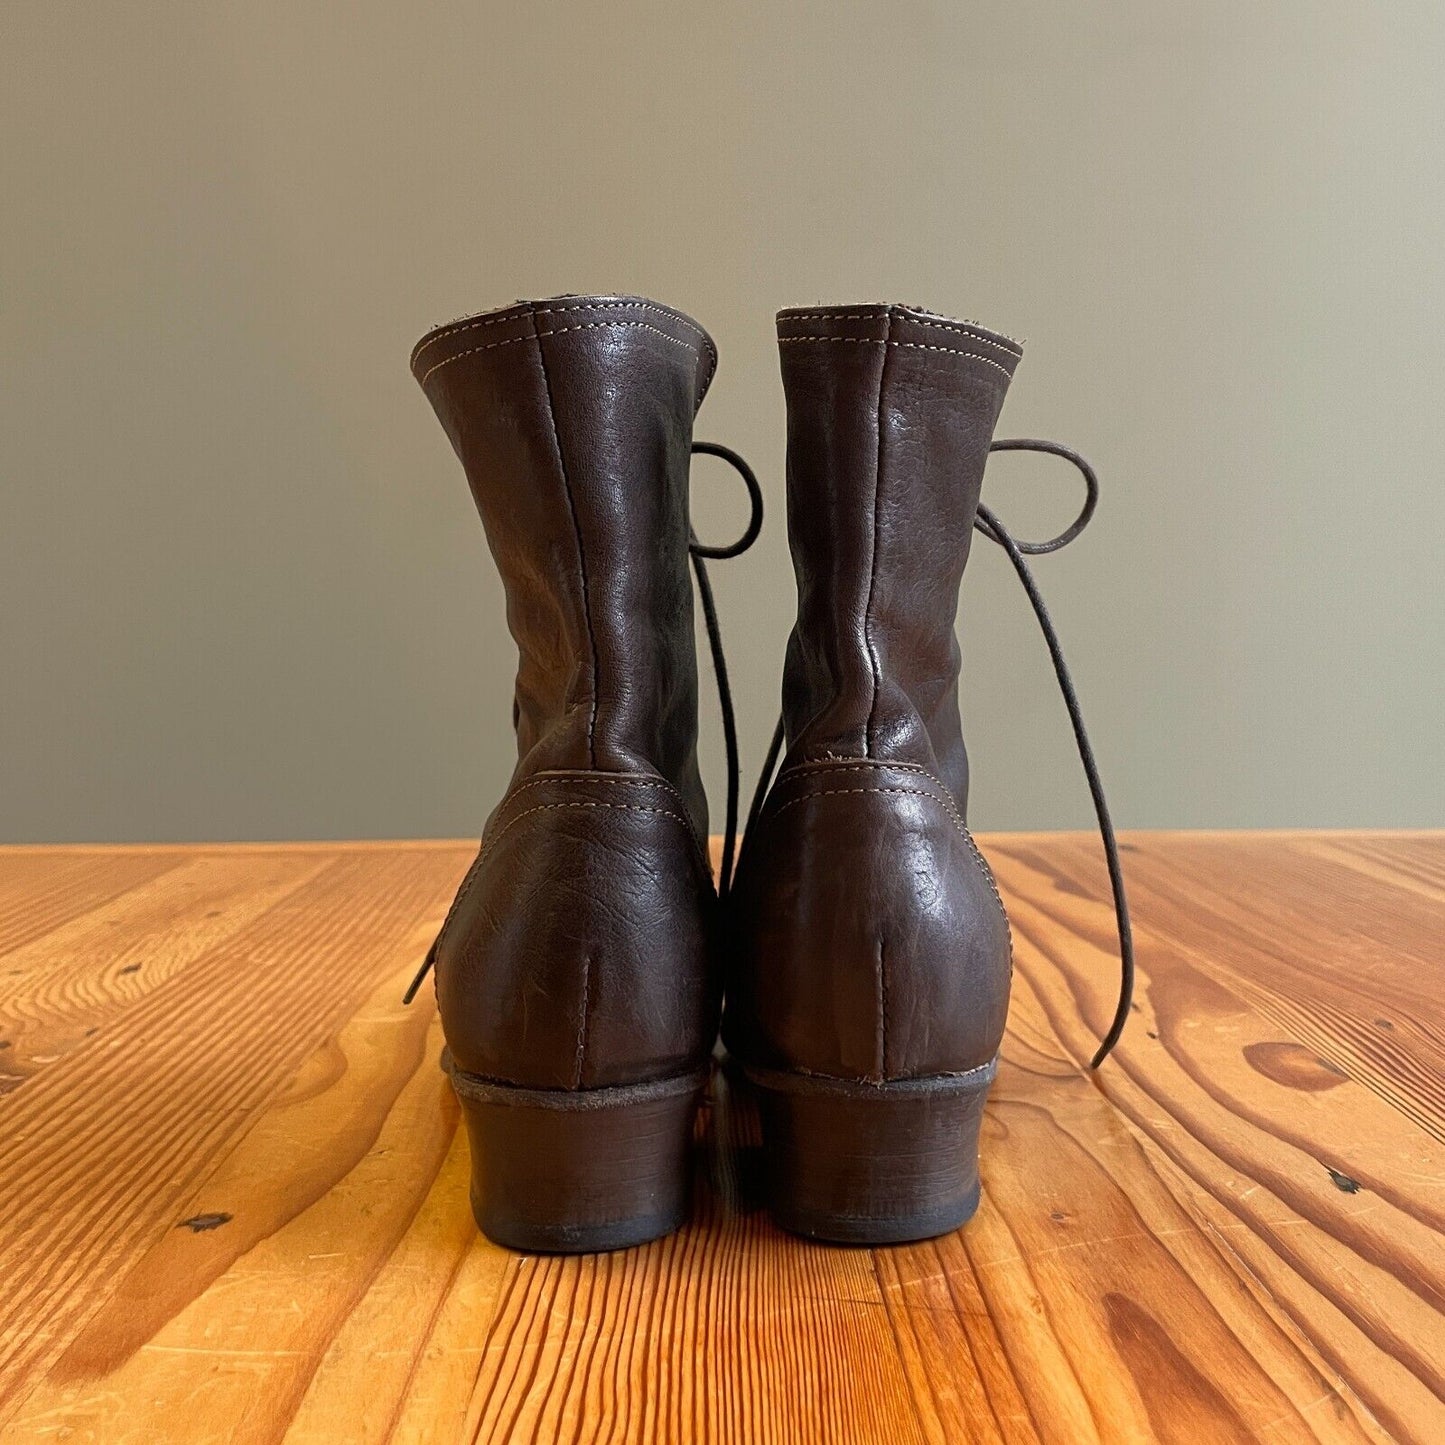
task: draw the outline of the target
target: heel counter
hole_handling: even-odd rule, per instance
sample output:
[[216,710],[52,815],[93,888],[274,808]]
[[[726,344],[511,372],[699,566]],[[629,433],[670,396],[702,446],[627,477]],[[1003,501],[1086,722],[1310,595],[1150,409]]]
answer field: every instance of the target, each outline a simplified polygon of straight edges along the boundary
[[710,1050],[718,1002],[711,959],[716,905],[706,860],[680,799],[661,779],[594,773],[556,773],[534,778],[513,791],[498,810],[436,943],[437,997],[450,1053],[458,1068],[480,1077],[535,1089],[586,1089],[658,1079],[695,1065]]
[[964,1071],[984,1065],[998,1051],[1007,1009],[1011,968],[1008,923],[993,878],[946,789],[924,769],[859,759],[807,765],[779,778],[752,838],[746,839],[730,910],[732,955],[725,1032],[729,1047],[751,1061],[774,1067],[876,1082]]

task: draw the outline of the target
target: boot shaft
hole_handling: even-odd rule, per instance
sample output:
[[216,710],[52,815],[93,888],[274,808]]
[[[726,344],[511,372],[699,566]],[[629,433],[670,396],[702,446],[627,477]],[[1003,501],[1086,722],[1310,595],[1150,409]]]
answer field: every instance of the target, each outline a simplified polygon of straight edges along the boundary
[[[688,466],[693,419],[714,369],[712,342],[683,315],[637,298],[571,296],[513,306],[436,329],[418,344],[411,363],[464,468],[503,582],[518,661],[514,707],[519,762],[430,952],[451,1075],[466,1102],[479,1164],[473,1192],[484,1229],[530,1248],[599,1248],[668,1228],[681,1191],[657,1182],[656,1169],[607,1168],[607,1122],[639,1117],[638,1157],[656,1145],[653,1106],[687,1096],[701,1079],[717,1028],[718,987],[711,955],[716,903],[705,849],[706,809],[697,768],[697,683],[688,556]],[[556,1132],[587,1139],[588,1110],[598,1110],[599,1176],[579,1184]],[[655,1186],[668,1195],[667,1224],[639,1216]]]
[[962,809],[966,805],[967,767],[957,704],[959,653],[954,631],[959,586],[967,558],[989,444],[1021,348],[982,328],[894,304],[783,311],[777,321],[788,420],[787,463],[788,529],[800,601],[785,660],[783,702],[790,764],[849,757],[915,764],[942,779]]
[[660,774],[683,793],[696,828],[706,831],[706,808],[696,762],[697,678],[688,562],[688,466],[693,420],[715,367],[715,349],[705,333],[682,314],[638,298],[569,296],[519,304],[438,328],[422,339],[412,355],[412,368],[461,460],[504,585],[508,625],[519,649],[513,713],[519,754],[513,785],[538,772],[561,769]]
[[746,835],[730,905],[733,947],[723,1034],[731,1050],[748,1065],[791,1076],[883,1086],[989,1070],[1003,1032],[1010,980],[1009,928],[991,876],[966,827],[967,766],[957,703],[959,656],[953,625],[993,429],[1020,352],[1015,344],[975,326],[899,306],[863,306],[781,312],[778,327],[788,418],[788,523],[800,601],[785,660],[783,696],[788,755]]

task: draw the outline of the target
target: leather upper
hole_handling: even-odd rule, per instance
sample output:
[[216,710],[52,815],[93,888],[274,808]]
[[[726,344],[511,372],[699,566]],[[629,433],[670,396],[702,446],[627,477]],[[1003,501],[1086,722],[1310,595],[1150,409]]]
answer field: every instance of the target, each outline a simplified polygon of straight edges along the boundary
[[732,939],[725,1038],[742,1059],[769,1066],[877,1082],[968,1070],[991,1059],[1002,1035],[1010,975],[1008,928],[991,875],[966,828],[968,765],[958,708],[959,652],[953,627],[989,443],[1021,349],[996,333],[904,306],[878,305],[783,311],[777,321],[788,421],[788,527],[798,592],[798,612],[783,666],[785,761],[757,822],[744,838],[730,910]]
[[693,420],[716,365],[713,343],[690,318],[640,297],[570,296],[519,304],[436,328],[417,344],[410,363],[462,463],[505,589],[508,624],[519,650],[513,709],[519,759],[509,789],[487,822],[480,851],[434,947],[439,1001],[451,1056],[465,1071],[526,1087],[572,1089],[664,1077],[706,1058],[715,1028],[718,989],[708,955],[715,903],[705,852],[707,812],[696,756],[698,690],[688,558],[688,472]]
[[917,762],[938,776],[966,809],[967,767],[957,700],[960,659],[954,623],[990,439],[1020,352],[1016,344],[974,326],[896,306],[847,306],[779,313],[778,337],[787,411],[787,517],[798,595],[798,618],[788,642],[782,690],[790,763],[841,755]]

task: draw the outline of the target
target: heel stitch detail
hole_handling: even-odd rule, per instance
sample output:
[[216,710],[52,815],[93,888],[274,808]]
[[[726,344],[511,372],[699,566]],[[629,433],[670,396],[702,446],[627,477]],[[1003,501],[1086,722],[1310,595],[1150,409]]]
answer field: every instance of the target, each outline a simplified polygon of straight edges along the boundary
[[462,1070],[446,1057],[443,1067],[458,1095],[477,1102],[576,1111],[620,1107],[699,1091],[707,1084],[711,1070],[710,1062],[698,1068],[662,1079],[632,1084],[573,1089],[538,1089],[515,1085]]
[[[477,853],[460,883],[428,953],[428,961],[434,959],[454,918],[476,882],[483,864],[500,838],[523,818],[539,812],[568,808],[600,808],[658,815],[670,818],[684,828],[692,845],[694,858],[706,876],[711,877],[711,866],[694,827],[684,811],[628,804],[578,800],[536,805],[514,815],[497,831],[483,836]],[[498,810],[499,814],[522,792],[546,782],[603,781],[623,786],[646,787],[661,787],[681,800],[681,796],[667,780],[596,773],[563,774],[532,779],[516,788],[504,798]]]
[[801,794],[773,808],[765,807],[758,824],[770,821],[788,809],[812,798],[858,793],[913,795],[930,798],[941,805],[949,815],[981,869],[1005,927],[1011,963],[1013,955],[1013,938],[1011,924],[991,867],[970,831],[949,789],[938,777],[920,764],[862,759],[835,760],[823,759],[795,765],[780,774],[773,784],[769,804],[787,780],[827,772],[876,771],[883,770],[912,774],[921,783],[933,784],[933,788],[910,788],[898,786],[822,789]]
[[736,1064],[750,1081],[759,1087],[785,1093],[836,1094],[860,1099],[972,1092],[990,1085],[996,1077],[999,1059],[997,1054],[986,1063],[965,1071],[877,1081],[860,1078],[849,1079],[798,1069],[780,1070],[736,1060]]

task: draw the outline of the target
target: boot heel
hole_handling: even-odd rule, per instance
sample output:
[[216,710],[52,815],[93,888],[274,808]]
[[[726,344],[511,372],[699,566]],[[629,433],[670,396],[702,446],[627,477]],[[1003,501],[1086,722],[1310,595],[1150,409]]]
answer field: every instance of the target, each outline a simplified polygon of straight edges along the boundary
[[979,1204],[978,1142],[985,1098],[997,1068],[995,1061],[965,1074],[872,1084],[750,1068],[744,1070],[756,1089],[762,1127],[764,1187],[770,1211],[781,1226],[805,1237],[845,1244],[888,1244],[928,1238],[953,1231],[971,1218]]
[[522,1089],[493,1084],[453,1067],[448,1070],[463,1110],[471,1148],[471,1205],[478,1226],[491,1241],[514,1250],[543,1253],[582,1253],[626,1248],[665,1235],[683,1223],[688,1211],[693,1118],[707,1071],[650,1083],[578,1091]]

